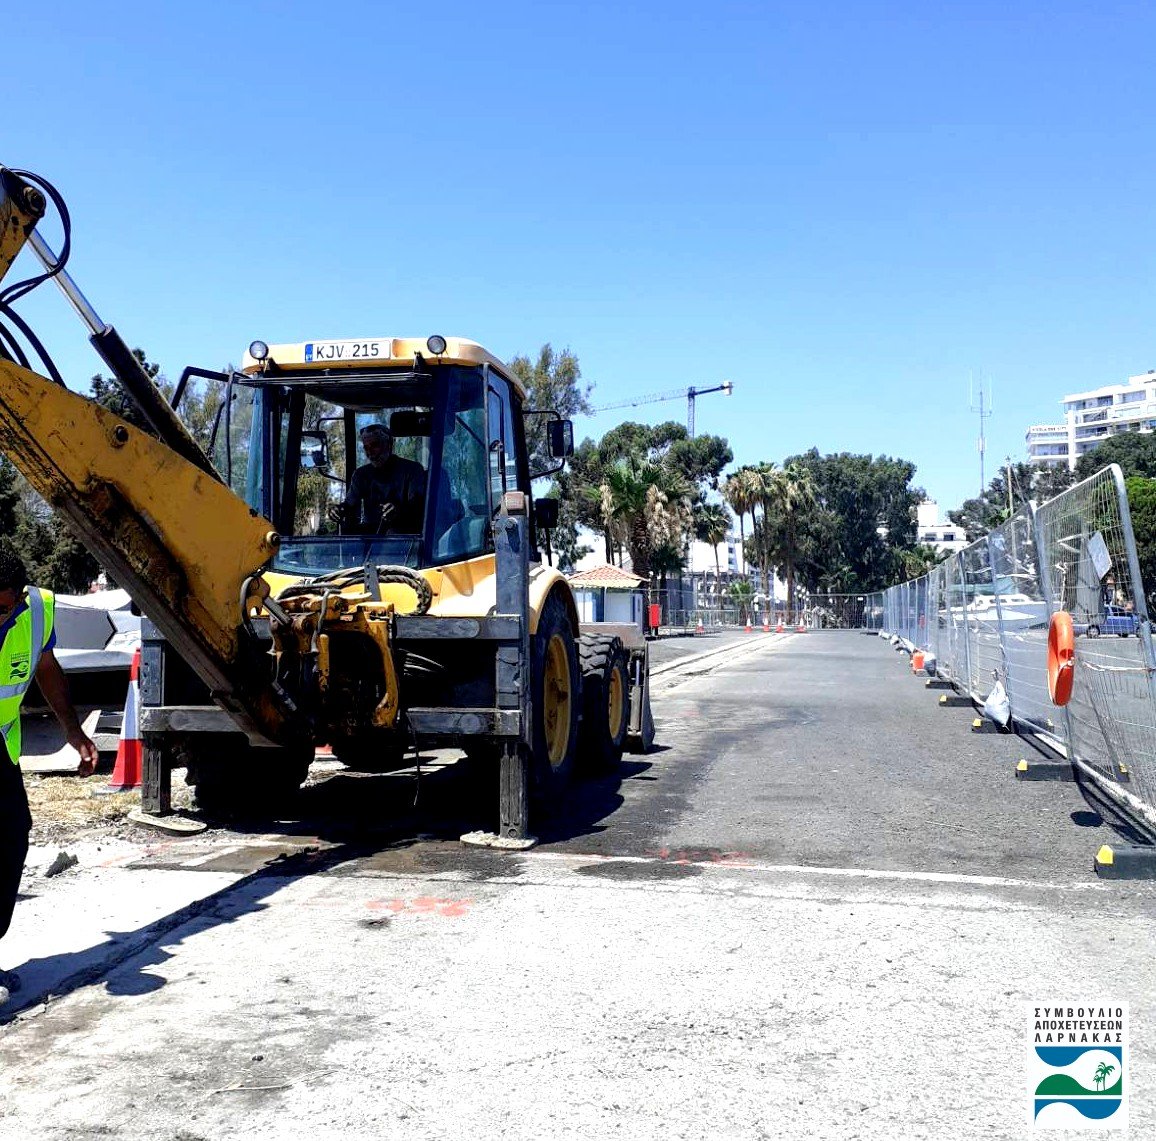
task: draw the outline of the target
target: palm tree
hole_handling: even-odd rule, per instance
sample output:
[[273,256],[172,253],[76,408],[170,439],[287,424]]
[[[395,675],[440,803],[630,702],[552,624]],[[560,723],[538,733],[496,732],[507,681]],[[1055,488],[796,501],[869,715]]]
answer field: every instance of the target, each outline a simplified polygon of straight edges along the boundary
[[1098,1087],[1105,1086],[1110,1074],[1115,1071],[1115,1066],[1104,1063],[1100,1063],[1094,1075],[1094,1084]]
[[770,492],[764,501],[763,540],[785,571],[787,586],[787,609],[793,613],[795,607],[795,571],[797,562],[799,526],[804,515],[818,507],[817,493],[810,471],[794,462],[785,469],[771,471],[768,476]]
[[745,530],[744,521],[745,513],[750,511],[752,515],[752,526],[754,522],[754,510],[758,501],[757,496],[758,481],[753,468],[748,465],[741,467],[726,480],[721,489],[725,499],[738,516],[740,527],[740,545],[743,549],[745,558]]
[[618,460],[605,474],[601,489],[603,519],[608,529],[621,536],[630,554],[633,572],[646,579],[650,578],[652,553],[656,547],[670,543],[680,547],[690,524],[692,489],[678,473],[643,456],[630,456]]
[[726,539],[731,527],[731,518],[727,508],[720,504],[708,504],[700,507],[697,511],[695,521],[695,534],[700,541],[705,542],[713,548],[716,565],[716,582],[721,581],[721,571],[718,548]]

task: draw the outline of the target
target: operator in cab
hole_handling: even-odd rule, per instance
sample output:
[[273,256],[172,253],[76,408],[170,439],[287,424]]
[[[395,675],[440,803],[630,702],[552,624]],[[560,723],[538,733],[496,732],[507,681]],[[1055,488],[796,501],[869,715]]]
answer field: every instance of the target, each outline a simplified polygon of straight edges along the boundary
[[422,529],[424,513],[426,473],[420,464],[395,455],[393,436],[385,425],[373,423],[362,428],[359,435],[368,462],[358,467],[350,479],[344,504],[339,509],[340,520],[348,533],[377,534],[419,534]]

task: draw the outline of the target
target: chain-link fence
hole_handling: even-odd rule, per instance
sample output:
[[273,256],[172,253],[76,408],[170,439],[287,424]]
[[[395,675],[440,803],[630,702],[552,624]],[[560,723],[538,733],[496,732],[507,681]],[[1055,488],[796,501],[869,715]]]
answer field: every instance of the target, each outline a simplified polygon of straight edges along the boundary
[[[1120,796],[1156,825],[1156,659],[1122,473],[1115,464],[1038,507],[1026,506],[1003,525],[946,560],[927,575],[866,598],[860,625],[900,639],[909,648],[933,656],[935,672],[982,704],[999,681],[1007,693],[1013,727],[1041,738],[1102,781],[1128,781]],[[1050,616],[1062,610],[1071,614],[1075,639],[1073,696],[1065,708],[1052,704],[1047,683]]]

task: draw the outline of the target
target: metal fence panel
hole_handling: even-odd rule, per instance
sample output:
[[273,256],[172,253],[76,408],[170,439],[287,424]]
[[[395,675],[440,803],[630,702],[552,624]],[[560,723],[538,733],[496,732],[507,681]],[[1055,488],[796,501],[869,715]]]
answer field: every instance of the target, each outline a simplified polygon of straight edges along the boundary
[[999,623],[1007,686],[1013,717],[1021,727],[1044,736],[1055,744],[1062,744],[1066,736],[1062,713],[1051,701],[1047,686],[1047,655],[1049,608],[1041,576],[1035,538],[1034,513],[1029,505],[989,535],[993,583],[999,610]]
[[1117,777],[1126,769],[1131,773],[1137,795],[1156,806],[1156,696],[1153,692],[1153,661],[1151,637],[1121,471],[1115,464],[1038,508],[1038,525],[1043,565],[1056,607],[1070,611],[1076,635],[1076,662],[1072,697],[1069,707],[1072,757]]
[[967,688],[974,698],[981,701],[986,699],[997,677],[1002,677],[1003,661],[999,638],[998,609],[995,598],[987,538],[974,542],[960,553],[964,605],[962,614],[966,633],[968,663]]

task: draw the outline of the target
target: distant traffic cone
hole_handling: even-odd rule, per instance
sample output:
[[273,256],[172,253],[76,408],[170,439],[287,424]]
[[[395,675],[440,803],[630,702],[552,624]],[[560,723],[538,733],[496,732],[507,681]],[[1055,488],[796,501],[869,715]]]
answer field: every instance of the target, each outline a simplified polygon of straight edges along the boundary
[[749,633],[753,632],[753,627],[749,616],[748,616],[745,627],[745,632]]
[[778,621],[776,628],[776,632],[780,634],[784,632],[784,626],[782,621]]
[[796,633],[802,633],[806,632],[807,627],[803,622],[799,622],[796,629]]
[[139,673],[141,653],[139,647],[134,654],[130,670],[130,680],[125,702],[124,715],[112,777],[108,786],[109,791],[125,791],[137,788],[141,783],[143,752],[140,730],[139,707]]
[[769,616],[764,613],[763,618],[762,626],[763,632],[770,632],[769,620]]
[[696,633],[700,634],[705,632],[704,623],[701,614],[697,617],[696,629]]

